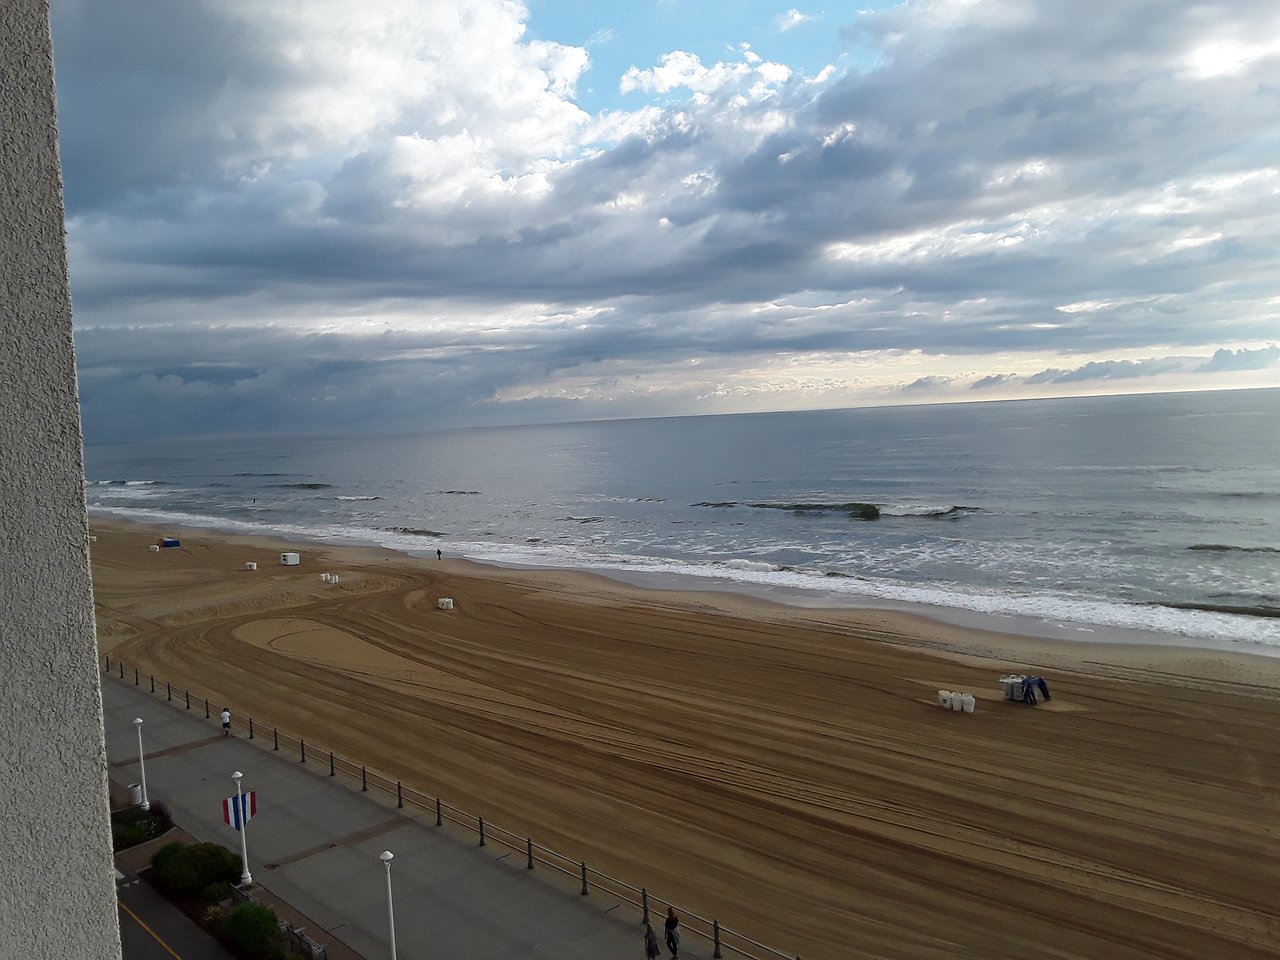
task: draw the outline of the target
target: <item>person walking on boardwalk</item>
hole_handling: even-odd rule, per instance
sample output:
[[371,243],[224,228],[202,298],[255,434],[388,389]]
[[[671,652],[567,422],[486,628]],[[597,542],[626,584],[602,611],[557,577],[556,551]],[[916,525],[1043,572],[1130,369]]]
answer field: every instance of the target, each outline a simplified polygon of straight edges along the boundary
[[665,943],[673,959],[678,957],[679,941],[680,943],[679,919],[673,907],[669,906],[665,923]]
[[231,723],[231,714],[228,708],[224,706],[220,714],[220,718],[224,734],[225,737],[230,735]]
[[646,960],[656,960],[660,955],[660,949],[658,940],[655,932],[650,922],[646,921],[644,938],[645,942],[645,956]]

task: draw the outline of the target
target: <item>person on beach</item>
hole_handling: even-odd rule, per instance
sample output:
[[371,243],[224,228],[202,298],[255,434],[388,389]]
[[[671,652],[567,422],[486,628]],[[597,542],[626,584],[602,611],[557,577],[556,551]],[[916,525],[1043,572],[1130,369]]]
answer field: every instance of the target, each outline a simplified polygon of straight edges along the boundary
[[442,551],[438,548],[436,552],[437,552],[437,558],[438,560],[442,559]]
[[680,939],[679,926],[679,919],[673,907],[669,906],[665,923],[665,939],[666,945],[672,957],[677,959]]
[[220,718],[225,737],[230,735],[231,721],[231,714],[228,708],[224,706],[220,714]]
[[656,960],[660,955],[660,949],[656,934],[651,923],[645,921],[645,956],[646,960]]

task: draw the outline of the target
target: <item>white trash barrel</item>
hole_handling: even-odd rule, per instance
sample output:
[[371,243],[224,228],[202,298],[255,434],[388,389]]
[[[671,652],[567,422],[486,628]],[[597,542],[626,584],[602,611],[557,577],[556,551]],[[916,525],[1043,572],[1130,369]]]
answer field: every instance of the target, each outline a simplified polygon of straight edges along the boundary
[[142,788],[140,784],[132,783],[127,785],[130,793],[130,801],[133,806],[141,806],[143,799]]
[[961,698],[963,712],[971,714],[974,712],[976,705],[976,698],[971,694],[965,693]]
[[153,544],[148,547],[151,552],[159,552],[160,548],[158,544]]
[[962,696],[961,692],[951,691],[951,707],[953,711],[960,711],[963,709]]
[[245,563],[245,570],[253,571],[257,571],[257,563],[251,561]]
[[454,602],[452,598],[439,598],[437,602],[438,608],[442,610],[450,610],[454,609]]
[[951,706],[951,699],[952,695],[950,691],[942,690],[938,690],[938,702],[945,708],[949,709]]

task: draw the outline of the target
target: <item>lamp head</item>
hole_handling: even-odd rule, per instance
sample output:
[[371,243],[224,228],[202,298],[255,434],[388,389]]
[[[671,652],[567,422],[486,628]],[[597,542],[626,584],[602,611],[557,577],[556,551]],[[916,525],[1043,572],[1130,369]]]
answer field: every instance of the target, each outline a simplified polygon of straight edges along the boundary
[[142,718],[135,718],[132,722],[137,726],[141,726],[144,722]]
[[243,775],[240,771],[235,771],[231,776],[234,781],[240,781]]
[[393,858],[393,854],[388,850],[382,852],[379,857],[380,860],[389,866],[390,863]]

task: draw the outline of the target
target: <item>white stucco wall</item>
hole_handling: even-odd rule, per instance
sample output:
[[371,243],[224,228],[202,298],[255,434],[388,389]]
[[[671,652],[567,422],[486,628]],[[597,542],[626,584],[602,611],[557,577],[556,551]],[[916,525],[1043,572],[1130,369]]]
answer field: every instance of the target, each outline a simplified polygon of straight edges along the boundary
[[0,958],[119,960],[120,950],[107,810],[106,767],[89,574],[82,477],[81,440],[71,329],[47,0],[0,0],[0,869]]

